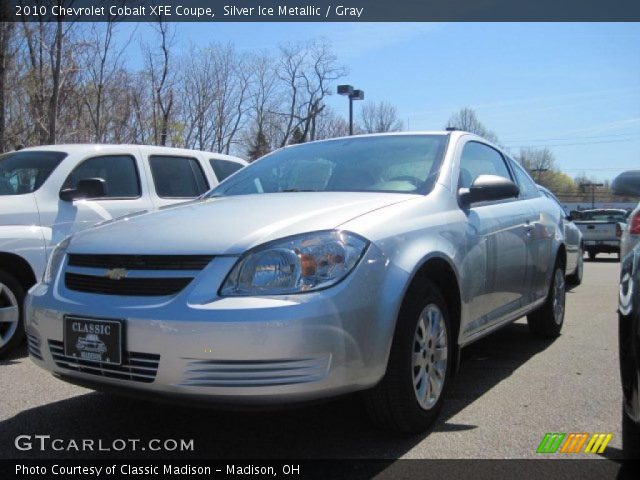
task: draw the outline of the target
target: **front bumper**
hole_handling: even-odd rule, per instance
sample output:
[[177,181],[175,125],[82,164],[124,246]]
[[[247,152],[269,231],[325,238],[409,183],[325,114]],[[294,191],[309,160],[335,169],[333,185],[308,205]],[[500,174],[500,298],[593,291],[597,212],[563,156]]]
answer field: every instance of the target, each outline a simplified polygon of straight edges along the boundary
[[[403,272],[393,271],[377,249],[371,246],[360,263],[347,279],[327,290],[312,293],[277,297],[253,297],[219,298],[214,294],[236,259],[217,257],[191,285],[174,297],[149,299],[90,294],[68,291],[59,279],[52,287],[37,285],[30,291],[25,304],[26,324],[32,360],[39,366],[73,382],[91,384],[114,390],[127,390],[153,398],[172,396],[214,403],[237,404],[286,403],[319,399],[368,388],[376,384],[384,375],[402,289]],[[63,320],[65,315],[122,320],[125,326],[122,365],[114,367],[92,362],[79,363],[63,356]],[[209,299],[203,292],[202,283],[205,278],[216,279],[208,290]]]

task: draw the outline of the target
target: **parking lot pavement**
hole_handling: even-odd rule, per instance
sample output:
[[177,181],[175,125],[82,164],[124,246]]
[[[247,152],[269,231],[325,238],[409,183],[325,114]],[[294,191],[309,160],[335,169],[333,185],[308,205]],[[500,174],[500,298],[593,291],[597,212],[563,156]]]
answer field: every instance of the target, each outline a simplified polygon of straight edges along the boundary
[[[229,413],[162,405],[97,393],[63,383],[32,364],[23,350],[7,361],[0,362],[0,457],[57,457],[84,458],[92,454],[69,452],[20,452],[14,446],[14,437],[23,434],[44,434],[63,439],[101,439],[107,443],[117,438],[148,439],[194,439],[195,451],[191,453],[160,454],[165,457],[256,458],[513,458],[536,457],[535,450],[546,432],[610,432],[614,435],[603,456],[619,458],[621,445],[620,417],[621,395],[618,370],[616,305],[619,264],[614,257],[601,256],[596,262],[585,262],[584,283],[567,294],[567,315],[562,335],[554,341],[540,341],[530,336],[525,321],[521,320],[465,349],[460,372],[448,395],[442,415],[431,433],[407,438],[371,428],[357,396],[315,406],[276,412]],[[93,456],[141,457],[152,453],[139,451],[134,453],[95,452]]]

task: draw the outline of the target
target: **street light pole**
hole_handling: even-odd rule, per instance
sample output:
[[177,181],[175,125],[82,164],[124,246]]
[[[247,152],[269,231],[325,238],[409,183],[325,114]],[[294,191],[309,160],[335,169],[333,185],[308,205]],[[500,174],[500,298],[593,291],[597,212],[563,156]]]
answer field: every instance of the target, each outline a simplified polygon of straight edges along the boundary
[[591,187],[592,205],[592,209],[596,208],[595,207],[595,191],[596,187],[601,187],[605,185],[602,183],[597,183],[589,182],[587,183],[580,183],[580,187]]
[[352,136],[353,134],[353,99],[352,95],[349,95],[349,135]]
[[349,100],[349,135],[353,135],[353,100],[364,100],[364,90],[354,89],[353,85],[339,85],[337,88],[337,93],[341,95],[348,96]]

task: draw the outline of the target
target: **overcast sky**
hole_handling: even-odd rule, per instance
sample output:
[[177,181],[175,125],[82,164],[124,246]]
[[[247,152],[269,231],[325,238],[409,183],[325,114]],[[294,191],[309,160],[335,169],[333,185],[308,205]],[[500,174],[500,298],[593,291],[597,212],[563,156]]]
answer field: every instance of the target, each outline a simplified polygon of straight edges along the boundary
[[[178,50],[192,44],[203,45],[213,41],[234,43],[241,50],[277,49],[280,43],[323,37],[333,42],[340,60],[350,71],[345,81],[365,90],[367,101],[387,101],[397,106],[403,121],[411,130],[441,129],[451,113],[464,106],[474,107],[483,123],[497,134],[502,143],[515,153],[520,146],[549,146],[555,153],[559,168],[572,176],[584,173],[602,180],[613,177],[625,169],[640,169],[640,24],[554,24],[516,23],[494,24],[463,23],[447,24],[295,23],[177,23],[175,29]],[[135,38],[126,51],[126,59],[133,66],[142,66],[136,40],[150,37],[148,25],[124,24],[120,26],[120,39]],[[337,111],[347,113],[345,99],[335,95],[328,103]]]

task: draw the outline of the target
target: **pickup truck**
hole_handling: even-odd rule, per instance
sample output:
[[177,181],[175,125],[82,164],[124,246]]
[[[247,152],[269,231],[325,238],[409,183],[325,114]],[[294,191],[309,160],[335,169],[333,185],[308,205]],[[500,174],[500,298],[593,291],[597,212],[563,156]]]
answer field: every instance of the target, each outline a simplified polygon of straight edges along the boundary
[[24,336],[22,306],[26,292],[42,277],[51,251],[58,243],[70,235],[91,226],[136,212],[152,211],[198,197],[247,164],[239,158],[208,152],[162,147],[135,145],[83,145],[78,144],[35,147],[0,155],[0,359],[21,343]]
[[618,209],[594,209],[581,211],[574,222],[583,234],[584,247],[590,260],[594,260],[598,253],[615,253],[620,254],[620,239],[622,232],[626,225],[628,214],[626,210]]

